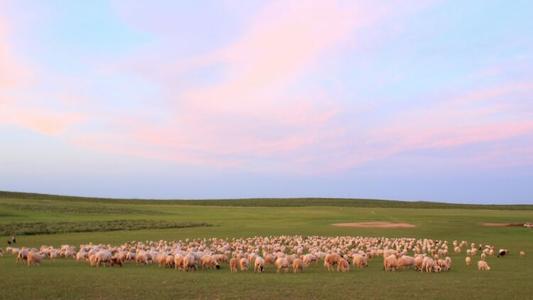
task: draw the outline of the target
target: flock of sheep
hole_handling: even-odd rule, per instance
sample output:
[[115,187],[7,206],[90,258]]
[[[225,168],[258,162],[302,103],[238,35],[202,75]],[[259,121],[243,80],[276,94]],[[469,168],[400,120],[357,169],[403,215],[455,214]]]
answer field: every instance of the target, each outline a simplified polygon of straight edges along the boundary
[[[91,266],[121,266],[128,261],[144,265],[152,264],[184,271],[194,271],[200,269],[220,269],[223,264],[228,264],[230,272],[246,271],[263,272],[270,264],[278,272],[302,272],[312,264],[321,262],[328,271],[348,272],[351,268],[363,268],[368,266],[369,261],[381,257],[384,271],[393,271],[405,269],[412,269],[422,272],[441,272],[451,270],[452,260],[448,255],[450,250],[457,254],[466,253],[465,262],[468,267],[478,255],[477,268],[481,271],[489,271],[490,267],[487,262],[487,256],[506,256],[510,252],[505,249],[495,250],[494,245],[469,244],[465,241],[453,241],[450,245],[448,241],[427,239],[371,237],[276,236],[226,240],[217,238],[168,242],[164,241],[128,242],[118,246],[85,244],[77,248],[71,245],[64,245],[59,248],[42,245],[39,249],[7,247],[6,252],[15,255],[17,262],[25,262],[28,266],[39,265],[42,260],[47,259],[53,260],[60,257],[75,259],[80,262],[86,262]],[[520,251],[520,256],[525,256],[525,252]],[[0,248],[0,256],[4,254]]]

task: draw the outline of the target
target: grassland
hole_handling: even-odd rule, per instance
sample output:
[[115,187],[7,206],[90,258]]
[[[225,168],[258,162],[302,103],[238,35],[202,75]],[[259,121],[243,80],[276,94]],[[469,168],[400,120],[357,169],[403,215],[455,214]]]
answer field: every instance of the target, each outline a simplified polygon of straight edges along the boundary
[[[116,244],[131,240],[171,240],[210,237],[238,237],[289,234],[338,236],[343,235],[405,237],[466,240],[478,243],[489,243],[510,249],[511,255],[502,259],[488,258],[493,270],[483,273],[464,266],[464,256],[451,255],[455,265],[450,272],[433,274],[410,271],[385,273],[381,269],[381,260],[371,261],[369,268],[345,273],[328,273],[320,266],[314,266],[300,274],[275,274],[270,267],[265,274],[231,273],[225,267],[221,270],[186,273],[149,266],[145,267],[129,264],[121,268],[91,268],[87,265],[69,260],[45,261],[40,267],[32,268],[17,264],[12,256],[0,257],[0,299],[237,299],[241,298],[270,299],[315,299],[319,298],[338,299],[366,298],[371,299],[409,298],[444,299],[533,299],[533,286],[530,282],[533,277],[533,230],[519,227],[484,227],[479,225],[484,222],[522,223],[533,221],[533,205],[492,206],[400,202],[381,200],[353,199],[259,199],[190,201],[182,200],[166,201],[98,199],[0,192],[0,230],[23,223],[41,224],[45,227],[57,226],[56,234],[18,235],[18,244],[29,246],[93,243],[109,243]],[[332,223],[379,221],[415,223],[416,228],[390,229],[333,227]],[[154,228],[131,227],[127,230],[117,230],[117,226],[107,226],[118,220],[125,224],[167,223],[180,224],[210,224],[210,227]],[[61,232],[60,223],[83,225],[99,221],[99,230],[90,232]],[[528,256],[522,258],[516,254],[521,250],[528,252]],[[5,243],[7,236],[1,236],[0,242]]]

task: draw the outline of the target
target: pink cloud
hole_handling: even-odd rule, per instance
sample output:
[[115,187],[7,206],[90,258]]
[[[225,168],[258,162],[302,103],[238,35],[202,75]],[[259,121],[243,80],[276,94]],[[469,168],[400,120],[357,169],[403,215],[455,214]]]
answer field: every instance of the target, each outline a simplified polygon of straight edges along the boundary
[[152,156],[173,157],[180,161],[203,161],[210,162],[214,159],[238,162],[247,165],[258,159],[274,160],[282,164],[286,160],[300,160],[302,149],[319,145],[323,140],[330,139],[338,131],[332,123],[340,109],[335,101],[322,91],[290,91],[302,75],[316,67],[321,57],[330,54],[352,38],[356,28],[367,25],[385,15],[386,8],[374,6],[372,10],[358,5],[329,1],[289,2],[283,1],[267,5],[240,36],[232,43],[206,54],[183,61],[169,61],[155,78],[172,77],[192,68],[217,64],[223,66],[224,76],[213,83],[192,87],[176,93],[170,85],[166,103],[170,104],[167,117],[157,125],[141,122],[130,131],[132,138],[142,144],[149,144]]
[[[30,67],[28,63],[14,54],[13,48],[8,36],[9,32],[5,21],[0,19],[0,124],[7,124],[29,129],[42,134],[51,135],[57,135],[64,132],[69,126],[81,120],[80,114],[63,111],[58,111],[47,107],[47,103],[39,104],[29,100],[33,91],[38,90],[38,79],[35,75],[36,71]],[[46,94],[40,93],[39,96],[46,98]]]
[[350,150],[343,150],[347,145],[339,145],[339,160],[329,165],[329,170],[336,170],[349,168],[373,161],[382,160],[416,150],[429,150],[436,151],[480,143],[504,141],[515,137],[533,135],[533,122],[527,112],[523,114],[517,113],[516,102],[510,101],[510,97],[522,96],[533,97],[533,84],[529,82],[503,84],[473,91],[466,92],[461,95],[449,98],[424,108],[415,109],[405,113],[398,114],[388,120],[380,122],[380,126],[370,130],[360,137],[362,142]]

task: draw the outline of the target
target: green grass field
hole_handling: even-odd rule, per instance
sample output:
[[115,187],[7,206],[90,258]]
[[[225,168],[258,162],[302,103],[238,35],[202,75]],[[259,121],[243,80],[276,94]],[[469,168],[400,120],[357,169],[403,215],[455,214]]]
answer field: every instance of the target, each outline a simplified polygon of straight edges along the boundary
[[[128,263],[122,268],[93,268],[70,259],[43,262],[40,266],[31,268],[17,263],[12,255],[0,256],[0,299],[236,299],[240,298],[269,299],[365,299],[415,299],[533,299],[533,230],[521,227],[482,227],[479,223],[488,222],[521,223],[533,221],[533,206],[495,206],[461,205],[340,199],[256,199],[217,201],[164,201],[93,199],[1,192],[0,197],[0,232],[6,233],[23,225],[36,231],[29,235],[17,235],[18,246],[30,246],[92,243],[106,243],[117,244],[132,240],[172,240],[209,237],[244,237],[258,235],[314,235],[337,236],[342,235],[428,238],[493,244],[498,248],[508,248],[512,254],[503,258],[489,257],[488,261],[492,268],[490,272],[479,272],[473,267],[467,268],[464,263],[464,253],[458,256],[451,254],[454,264],[450,273],[420,273],[410,270],[398,272],[383,272],[381,258],[372,259],[368,268],[347,273],[328,273],[320,264],[310,267],[300,274],[276,274],[271,265],[264,274],[244,273],[230,273],[226,264],[221,270],[191,272],[187,273],[161,268],[155,265],[144,266]],[[344,228],[330,226],[335,222],[382,221],[415,223],[416,228],[400,229]],[[6,247],[7,236],[0,236],[0,242]],[[517,254],[521,249],[529,254],[522,258]],[[121,223],[131,231],[118,230]],[[83,227],[85,232],[71,232]],[[48,231],[38,231],[43,226]]]

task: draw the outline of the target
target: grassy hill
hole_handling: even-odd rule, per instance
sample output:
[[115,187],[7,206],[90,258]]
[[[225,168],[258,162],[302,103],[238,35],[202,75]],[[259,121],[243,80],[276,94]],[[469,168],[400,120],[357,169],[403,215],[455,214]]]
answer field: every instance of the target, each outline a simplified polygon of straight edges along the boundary
[[29,193],[0,191],[0,199],[48,200],[59,201],[102,203],[125,204],[148,204],[175,205],[229,206],[256,207],[287,207],[320,206],[357,207],[419,208],[454,208],[477,209],[506,210],[533,210],[533,205],[521,204],[507,204],[503,205],[485,204],[462,204],[438,202],[418,201],[408,201],[373,199],[349,198],[251,198],[229,199],[202,199],[198,200],[178,199],[133,199],[85,197]]
[[[214,237],[224,238],[277,235],[297,235],[406,237],[457,240],[479,243],[488,243],[511,250],[510,256],[500,259],[491,256],[488,261],[492,268],[490,272],[480,272],[464,264],[464,253],[451,255],[454,262],[452,270],[446,273],[421,273],[410,270],[398,272],[383,272],[381,258],[372,259],[368,268],[347,273],[328,273],[319,263],[299,274],[277,274],[270,265],[264,274],[244,273],[230,273],[226,264],[221,270],[182,272],[161,268],[154,265],[144,266],[128,263],[122,268],[91,268],[85,263],[67,259],[44,261],[40,267],[31,268],[15,263],[15,258],[9,254],[0,258],[0,299],[214,299],[268,299],[277,298],[300,299],[352,299],[357,298],[382,299],[531,299],[533,288],[527,279],[533,277],[533,230],[521,227],[483,227],[481,223],[523,223],[533,221],[533,205],[471,205],[362,199],[253,199],[219,200],[163,200],[105,199],[6,192],[0,192],[0,241],[5,247],[6,235],[13,231],[18,232],[18,246],[30,246],[93,243],[118,244],[133,240],[178,240]],[[413,228],[359,228],[335,227],[330,224],[368,221],[406,222],[417,226]],[[516,254],[522,249],[529,254],[523,258]]]

